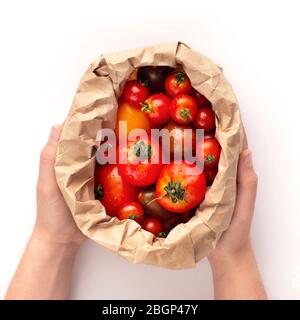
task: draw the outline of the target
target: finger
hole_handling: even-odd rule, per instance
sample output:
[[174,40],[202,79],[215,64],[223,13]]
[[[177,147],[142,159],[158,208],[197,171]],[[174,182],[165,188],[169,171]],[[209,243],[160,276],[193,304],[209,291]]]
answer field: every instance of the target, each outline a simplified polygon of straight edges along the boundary
[[243,128],[243,146],[242,150],[244,150],[248,149],[248,141],[246,132],[244,126]]
[[240,157],[238,168],[237,185],[237,196],[233,219],[233,223],[238,223],[239,225],[250,226],[253,215],[255,203],[257,186],[257,176],[253,167],[251,150],[247,149],[241,152]]
[[49,136],[47,144],[46,144],[42,150],[40,158],[39,181],[43,184],[52,186],[51,185],[52,183],[56,183],[54,168],[54,167],[56,156],[57,145],[60,137],[61,131],[61,126],[56,125],[51,128],[50,136]]

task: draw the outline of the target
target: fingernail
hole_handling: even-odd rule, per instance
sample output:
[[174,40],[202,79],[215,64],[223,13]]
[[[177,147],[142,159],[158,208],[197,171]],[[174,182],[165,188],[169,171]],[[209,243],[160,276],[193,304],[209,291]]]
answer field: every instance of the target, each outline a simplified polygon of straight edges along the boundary
[[55,125],[57,126],[53,126],[51,129],[50,136],[49,135],[49,140],[53,142],[57,142],[59,139],[59,132],[58,130],[59,126]]
[[252,154],[250,150],[245,151],[247,152],[245,159],[245,166],[250,169],[253,167]]

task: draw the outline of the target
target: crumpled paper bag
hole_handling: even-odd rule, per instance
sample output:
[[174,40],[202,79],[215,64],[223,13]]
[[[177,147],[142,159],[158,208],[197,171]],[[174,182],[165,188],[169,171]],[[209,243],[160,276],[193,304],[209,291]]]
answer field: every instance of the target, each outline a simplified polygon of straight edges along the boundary
[[[63,129],[59,142],[55,167],[56,175],[59,187],[79,229],[88,237],[101,245],[135,263],[143,263],[167,268],[178,269],[194,267],[197,262],[208,254],[215,246],[222,233],[229,226],[235,204],[237,163],[242,144],[243,132],[238,103],[230,85],[223,75],[222,70],[207,57],[191,49],[181,42],[162,44],[120,52],[105,54],[91,64],[81,80]],[[211,188],[207,191],[205,199],[197,209],[196,214],[191,220],[172,229],[166,239],[157,238],[143,229],[133,220],[120,221],[116,218],[108,216],[102,204],[94,198],[94,181],[95,153],[99,144],[96,140],[97,132],[103,127],[114,128],[117,114],[117,99],[121,94],[125,83],[135,68],[149,65],[167,65],[172,67],[181,66],[191,80],[192,86],[211,101],[217,118],[216,136],[222,148],[218,174]]]

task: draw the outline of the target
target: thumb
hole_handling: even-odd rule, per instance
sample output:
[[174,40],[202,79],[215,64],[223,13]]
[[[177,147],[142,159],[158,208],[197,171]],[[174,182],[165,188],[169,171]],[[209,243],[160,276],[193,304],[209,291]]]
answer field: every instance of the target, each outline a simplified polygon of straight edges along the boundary
[[246,149],[241,152],[239,162],[238,168],[237,183],[237,196],[235,209],[233,219],[233,223],[242,224],[245,226],[249,227],[252,219],[254,210],[257,186],[258,179],[253,166],[251,150]]
[[54,169],[54,165],[55,163],[57,146],[61,132],[61,127],[57,125],[56,125],[51,128],[51,131],[47,143],[44,147],[41,152],[40,159],[39,179],[39,183],[41,183],[50,186],[53,182],[56,183],[56,181]]

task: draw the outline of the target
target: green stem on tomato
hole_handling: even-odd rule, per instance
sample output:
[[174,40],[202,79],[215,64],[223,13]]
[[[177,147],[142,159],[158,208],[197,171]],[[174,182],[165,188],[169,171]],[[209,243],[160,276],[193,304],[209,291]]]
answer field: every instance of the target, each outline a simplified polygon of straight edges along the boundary
[[211,163],[215,161],[215,159],[214,155],[208,155],[205,159],[205,163]]
[[159,233],[158,234],[157,236],[161,238],[166,238],[168,234],[167,232],[163,231]]
[[185,108],[180,110],[180,115],[183,121],[187,121],[187,120],[192,118],[192,117],[189,110]]
[[95,199],[98,200],[102,200],[104,196],[104,190],[101,184],[97,184],[99,185],[95,188]]
[[143,161],[147,159],[150,159],[152,155],[152,150],[151,145],[145,145],[144,141],[139,141],[135,143],[133,149],[134,147],[134,155],[141,161]]
[[153,103],[151,99],[147,99],[142,103],[141,104],[141,111],[148,113],[151,113],[153,110],[153,105],[152,105]]
[[185,81],[185,76],[182,72],[178,72],[175,76],[176,80],[176,85],[178,86],[183,82]]
[[185,189],[181,187],[181,183],[179,182],[175,182],[169,181],[168,185],[164,187],[164,190],[167,192],[166,195],[170,196],[171,199],[173,203],[177,203],[177,201],[182,200],[184,200],[185,190]]

